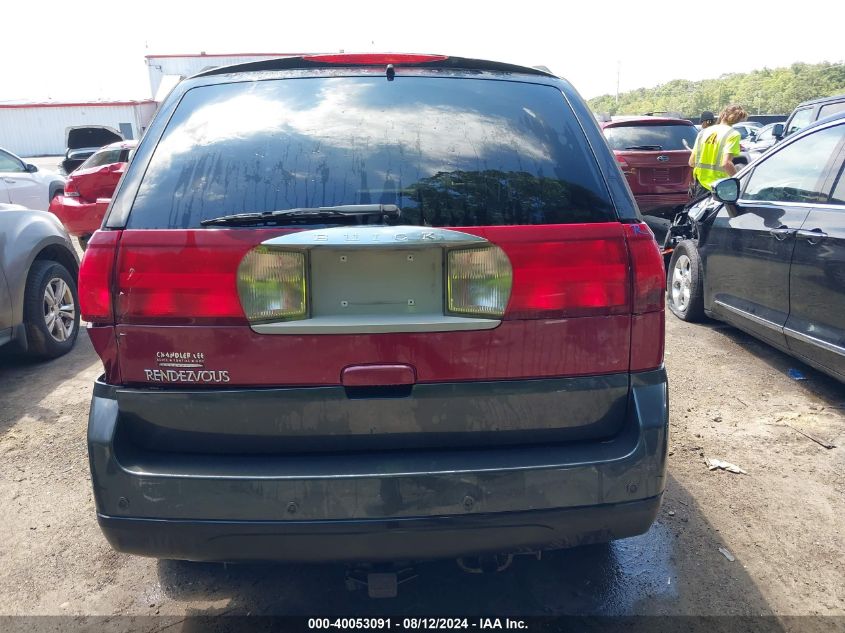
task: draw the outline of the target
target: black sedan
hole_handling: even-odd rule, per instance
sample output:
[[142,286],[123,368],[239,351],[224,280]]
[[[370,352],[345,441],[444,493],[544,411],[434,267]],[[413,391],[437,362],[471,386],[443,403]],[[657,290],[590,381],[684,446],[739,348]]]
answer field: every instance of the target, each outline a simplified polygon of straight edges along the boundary
[[699,202],[676,219],[665,244],[673,249],[667,279],[669,310],[684,321],[697,321],[706,316],[729,323],[845,382],[845,172],[845,113],[805,129],[772,149],[733,178],[723,180],[716,184],[714,195]]

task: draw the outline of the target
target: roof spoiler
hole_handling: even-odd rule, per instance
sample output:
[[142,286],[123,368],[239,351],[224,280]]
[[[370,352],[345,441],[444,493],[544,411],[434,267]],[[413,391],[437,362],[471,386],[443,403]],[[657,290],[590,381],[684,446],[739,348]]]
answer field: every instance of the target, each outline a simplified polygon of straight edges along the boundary
[[198,73],[192,77],[203,77],[235,73],[288,70],[313,69],[364,66],[387,66],[416,67],[514,73],[555,77],[546,67],[528,67],[505,63],[467,58],[436,55],[392,54],[321,54],[294,56],[255,61],[214,68]]

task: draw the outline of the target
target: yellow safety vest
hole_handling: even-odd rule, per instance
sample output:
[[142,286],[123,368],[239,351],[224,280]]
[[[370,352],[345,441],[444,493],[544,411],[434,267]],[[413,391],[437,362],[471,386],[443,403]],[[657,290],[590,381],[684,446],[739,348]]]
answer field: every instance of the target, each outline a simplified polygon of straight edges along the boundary
[[695,158],[694,175],[701,185],[711,191],[713,183],[730,175],[722,168],[723,157],[726,152],[735,155],[739,155],[739,146],[740,134],[730,126],[721,124],[702,130],[697,137],[693,151]]

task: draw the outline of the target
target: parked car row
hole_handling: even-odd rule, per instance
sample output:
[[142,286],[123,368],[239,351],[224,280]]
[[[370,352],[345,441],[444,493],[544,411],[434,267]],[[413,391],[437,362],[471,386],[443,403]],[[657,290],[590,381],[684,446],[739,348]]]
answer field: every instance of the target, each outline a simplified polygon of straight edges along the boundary
[[[39,217],[42,235],[0,253],[18,283],[5,288],[13,306],[1,330],[47,357],[78,330],[80,311],[105,371],[94,387],[87,437],[98,522],[114,549],[139,555],[190,560],[381,561],[508,554],[606,541],[646,532],[658,512],[666,482],[668,390],[663,358],[666,291],[673,314],[690,322],[708,316],[725,319],[845,381],[845,181],[845,114],[794,133],[690,210],[675,214],[686,201],[695,128],[689,120],[653,115],[598,122],[570,84],[541,69],[441,55],[337,55],[289,57],[209,70],[180,83],[167,97],[139,145],[119,141],[95,151],[70,179],[52,209],[88,246],[80,268],[77,304],[75,260],[64,259],[68,241],[55,216]],[[667,280],[663,257],[640,211],[675,218],[663,245],[673,253]],[[9,230],[17,235],[20,209],[7,210]]]
[[796,133],[814,122],[829,117],[845,110],[845,95],[839,95],[816,99],[799,104],[785,122],[772,123],[755,129],[749,121],[733,127],[741,132],[742,144],[742,154],[733,161],[738,165],[746,165],[760,157],[764,152],[777,143],[792,134]]
[[[597,117],[606,138],[633,193],[641,213],[649,217],[649,225],[661,239],[664,235],[666,220],[671,219],[687,202],[692,173],[688,161],[699,127],[679,116],[666,117],[651,113],[643,116]],[[734,159],[734,164],[740,168],[754,161],[783,139],[799,131],[811,123],[845,110],[845,94],[813,100],[800,104],[785,122],[762,125],[756,122],[747,121],[733,126],[741,135],[741,154]]]
[[[55,173],[41,169],[0,148],[0,243],[0,347],[5,351],[12,349],[39,358],[52,358],[66,353],[73,347],[79,332],[80,317],[77,284],[79,260],[68,234],[76,235],[84,249],[90,235],[100,227],[107,206],[131,153],[136,145],[135,141],[121,141],[101,149],[92,148],[79,169],[66,179]],[[69,145],[77,142],[94,143],[109,137],[92,134],[89,126],[87,135],[78,128],[69,130]],[[73,172],[67,157],[63,166]],[[81,159],[76,153],[70,160]]]

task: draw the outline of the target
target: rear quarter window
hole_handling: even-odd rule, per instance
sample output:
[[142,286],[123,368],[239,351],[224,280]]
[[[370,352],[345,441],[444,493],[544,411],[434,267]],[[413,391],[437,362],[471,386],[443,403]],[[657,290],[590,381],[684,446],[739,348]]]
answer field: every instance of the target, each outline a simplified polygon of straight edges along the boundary
[[819,119],[823,119],[829,116],[845,111],[845,100],[829,104],[822,106],[819,111]]
[[128,228],[199,228],[201,220],[237,213],[352,204],[395,204],[403,209],[401,223],[438,226],[537,224],[609,221],[616,217],[596,161],[575,116],[557,87],[516,81],[408,76],[389,82],[383,77],[301,78],[225,84],[194,88],[185,94],[169,122],[147,166],[128,219]]

